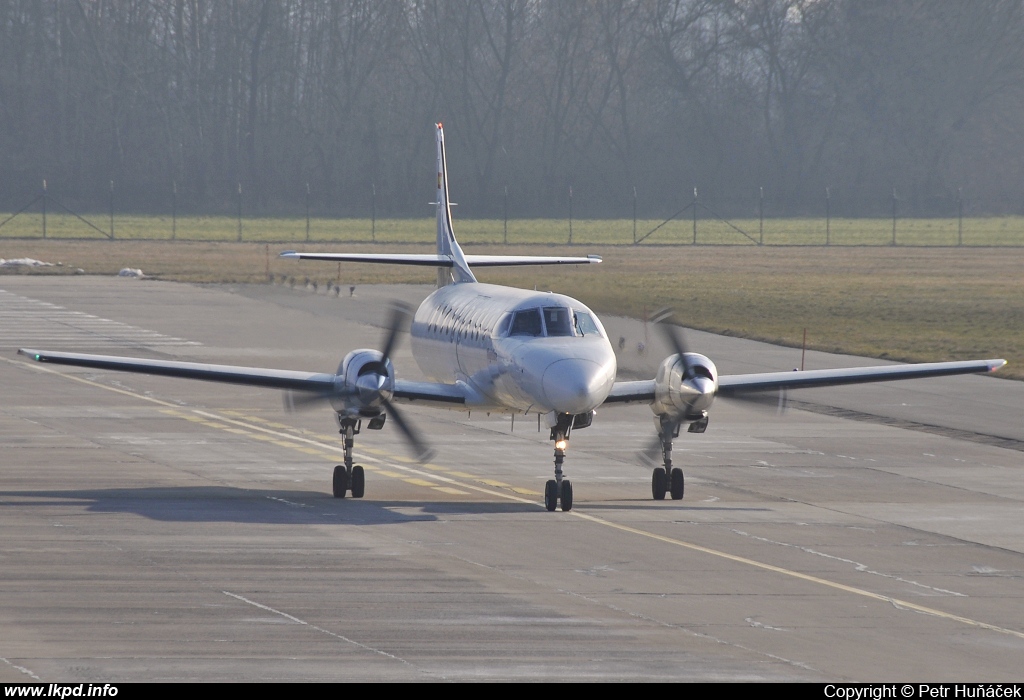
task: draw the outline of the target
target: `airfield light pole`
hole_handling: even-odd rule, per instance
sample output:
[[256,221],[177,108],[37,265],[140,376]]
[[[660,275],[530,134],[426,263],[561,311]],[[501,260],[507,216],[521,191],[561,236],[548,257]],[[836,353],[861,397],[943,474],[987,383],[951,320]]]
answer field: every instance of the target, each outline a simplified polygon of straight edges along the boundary
[[46,210],[47,202],[47,182],[44,178],[42,182],[42,203],[41,207],[42,217],[42,234],[43,240],[47,238]]
[[372,183],[371,188],[371,238],[372,242],[375,242],[375,232],[376,210],[376,192],[375,183]]
[[508,211],[508,188],[507,183],[504,185],[503,196],[503,244],[507,246],[507,233]]
[[115,235],[114,226],[114,181],[110,180],[109,201],[109,209],[110,231],[110,239],[114,240]]
[[306,225],[306,242],[309,242],[310,238],[310,186],[307,181],[305,192],[305,203]]

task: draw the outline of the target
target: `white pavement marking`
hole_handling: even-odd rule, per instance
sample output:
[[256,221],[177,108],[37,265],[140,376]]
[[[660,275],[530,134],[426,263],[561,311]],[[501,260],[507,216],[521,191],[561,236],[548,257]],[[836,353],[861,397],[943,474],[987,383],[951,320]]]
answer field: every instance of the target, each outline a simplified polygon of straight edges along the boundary
[[72,344],[76,347],[96,348],[113,347],[137,347],[196,346],[200,343],[166,335],[120,322],[69,309],[50,303],[22,296],[0,289],[0,344],[6,347],[28,347],[40,350],[40,346]]

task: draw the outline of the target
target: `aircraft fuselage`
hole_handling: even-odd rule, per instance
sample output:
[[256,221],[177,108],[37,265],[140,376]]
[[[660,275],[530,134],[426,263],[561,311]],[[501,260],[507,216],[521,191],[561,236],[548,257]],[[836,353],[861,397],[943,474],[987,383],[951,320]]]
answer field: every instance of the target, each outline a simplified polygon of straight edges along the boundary
[[413,355],[421,369],[431,380],[441,382],[463,382],[480,395],[479,407],[497,411],[575,414],[587,413],[603,403],[615,382],[616,358],[597,315],[579,301],[563,295],[478,283],[460,283],[441,287],[424,300],[415,314],[411,330]]

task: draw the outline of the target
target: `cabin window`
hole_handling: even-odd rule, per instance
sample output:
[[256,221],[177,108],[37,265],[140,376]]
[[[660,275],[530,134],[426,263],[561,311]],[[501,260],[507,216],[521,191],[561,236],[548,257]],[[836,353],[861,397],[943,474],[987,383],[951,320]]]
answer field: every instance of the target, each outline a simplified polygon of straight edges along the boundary
[[543,335],[543,331],[540,312],[541,311],[535,308],[518,311],[513,315],[509,336],[530,336],[537,337]]
[[563,307],[546,307],[543,309],[544,319],[548,336],[570,336],[574,335],[572,319],[571,320],[572,312],[569,308]]
[[576,330],[579,335],[586,336],[594,335],[600,337],[600,331],[590,314],[582,311],[575,311],[574,313]]

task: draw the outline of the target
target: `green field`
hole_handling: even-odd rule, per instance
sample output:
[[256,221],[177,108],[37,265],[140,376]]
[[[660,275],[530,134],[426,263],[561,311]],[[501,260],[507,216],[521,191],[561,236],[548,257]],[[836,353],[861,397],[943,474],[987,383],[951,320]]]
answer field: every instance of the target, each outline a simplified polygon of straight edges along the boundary
[[[479,271],[481,281],[554,290],[574,296],[601,312],[641,317],[662,306],[672,306],[680,322],[694,328],[799,347],[806,327],[809,348],[905,361],[927,361],[1003,357],[1011,362],[999,375],[1024,380],[1024,247],[757,246],[659,245],[624,246],[592,243],[571,248],[565,245],[500,245],[474,243],[474,235],[462,235],[467,252],[520,254],[595,253],[605,258],[600,266],[518,268]],[[31,270],[16,269],[5,274],[115,274],[123,267],[141,268],[151,278],[192,282],[266,282],[269,277],[302,286],[315,280],[321,291],[329,284],[431,283],[435,272],[426,268],[288,261],[277,256],[293,242],[269,243],[8,239],[0,238],[0,258],[29,257],[62,265]],[[358,252],[429,252],[432,232],[420,244],[314,243],[295,242],[295,248]]]
[[[762,240],[765,245],[824,245],[827,241],[834,246],[891,245],[893,238],[892,219],[831,219],[826,233],[825,219],[793,218],[764,220],[747,219],[725,222],[715,219],[698,219],[696,243],[707,245],[754,245]],[[902,246],[955,246],[960,242],[967,246],[1024,246],[1024,217],[995,217],[963,219],[962,226],[957,219],[897,219],[896,242]],[[239,220],[229,217],[185,217],[114,215],[114,239],[123,240],[238,241]],[[310,219],[309,241],[323,242],[427,243],[433,240],[435,229],[434,219]],[[500,244],[507,239],[509,244],[569,244],[569,220],[522,219],[505,222],[501,220],[456,220],[456,231],[462,243]],[[307,240],[306,219],[243,219],[240,227],[243,242],[301,243]],[[634,221],[622,220],[573,220],[572,225],[572,244],[624,245],[633,243]],[[103,240],[110,235],[110,216],[98,214],[84,217],[96,228],[67,213],[49,213],[46,222],[46,238]],[[637,220],[636,235],[644,245],[693,244],[693,220],[684,218],[670,221]],[[0,239],[43,238],[42,218],[38,212],[25,212],[0,227]],[[0,223],[11,215],[0,214]]]

